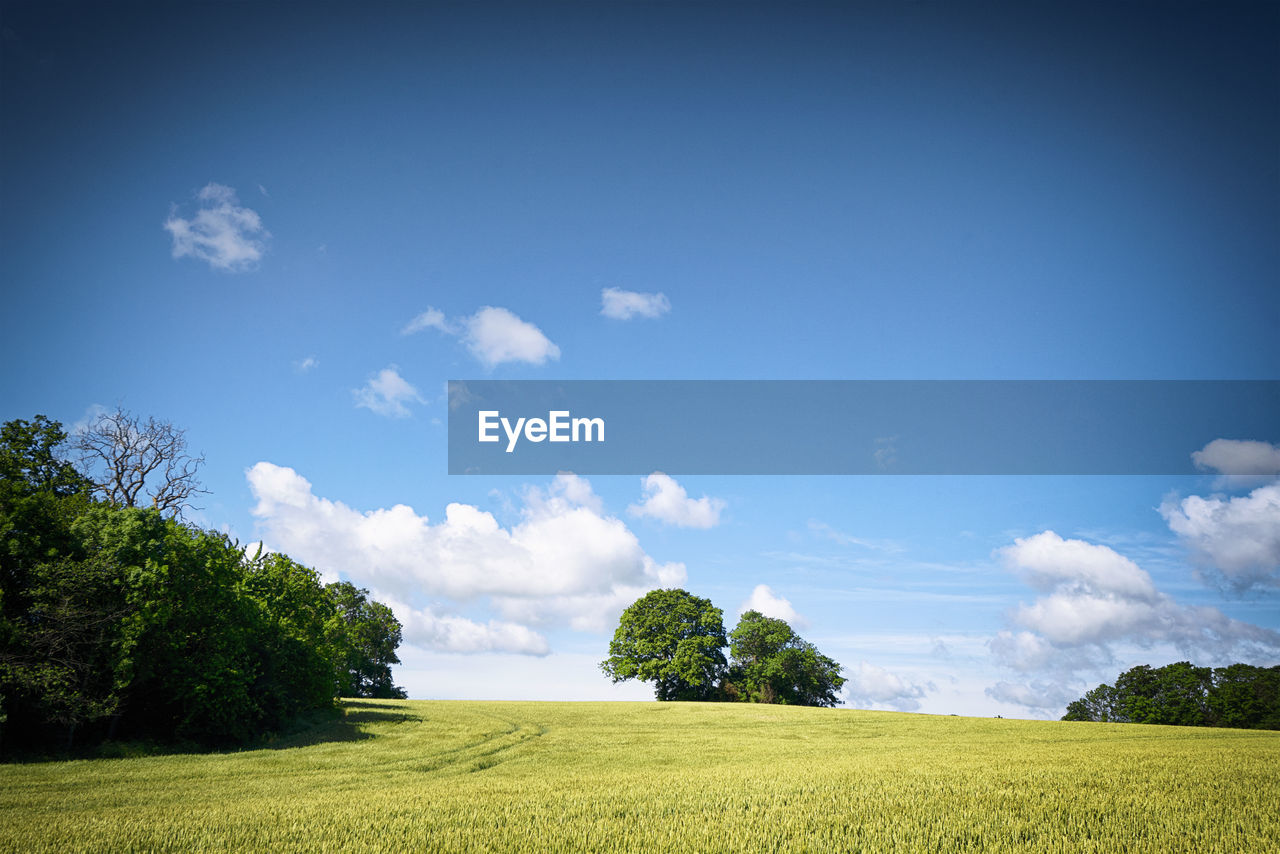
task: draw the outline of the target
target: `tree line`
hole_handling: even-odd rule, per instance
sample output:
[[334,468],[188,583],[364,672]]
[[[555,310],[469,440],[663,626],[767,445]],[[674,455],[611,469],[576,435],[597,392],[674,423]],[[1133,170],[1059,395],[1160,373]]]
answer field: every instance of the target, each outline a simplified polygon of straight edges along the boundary
[[220,745],[243,743],[290,728],[313,715],[334,712],[338,696],[404,697],[390,673],[402,628],[389,608],[348,582],[322,584],[316,572],[279,553],[249,555],[228,536],[183,522],[182,511],[201,490],[194,473],[201,459],[186,456],[182,432],[163,422],[143,421],[118,410],[100,417],[74,439],[82,454],[79,467],[64,457],[68,436],[60,423],[43,417],[6,422],[0,430],[0,751],[63,749],[117,739]]
[[1185,661],[1154,668],[1141,664],[1121,674],[1114,685],[1101,684],[1069,704],[1062,721],[1102,721],[1195,726],[1212,726],[1259,729],[1280,729],[1280,665],[1266,668],[1240,663],[1218,668],[1199,667]]
[[736,628],[726,635],[722,611],[708,600],[679,589],[653,590],[624,610],[609,648],[609,657],[601,663],[602,671],[616,683],[632,679],[654,683],[657,700],[734,701],[834,707],[839,701],[838,692],[846,680],[840,676],[841,666],[795,633],[785,621],[750,610],[743,613]]

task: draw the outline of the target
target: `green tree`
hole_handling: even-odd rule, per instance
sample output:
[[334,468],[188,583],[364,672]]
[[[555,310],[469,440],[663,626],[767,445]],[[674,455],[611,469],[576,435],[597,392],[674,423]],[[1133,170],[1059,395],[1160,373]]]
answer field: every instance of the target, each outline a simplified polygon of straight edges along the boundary
[[1061,720],[1106,722],[1117,720],[1116,705],[1117,701],[1115,689],[1107,684],[1102,684],[1086,693],[1083,698],[1074,701],[1068,705],[1067,712]]
[[729,636],[731,660],[724,691],[730,697],[754,702],[833,707],[839,702],[838,691],[846,681],[840,674],[840,664],[821,654],[816,647],[797,635],[785,621],[750,610],[743,614],[737,626]]
[[253,689],[258,702],[268,709],[282,722],[301,714],[331,706],[339,693],[335,662],[339,653],[330,636],[330,625],[337,615],[337,608],[314,571],[279,553],[264,555],[258,555],[245,563],[244,589],[260,608],[258,616],[262,623],[251,642],[261,662]]
[[402,627],[389,607],[368,598],[368,591],[345,582],[327,584],[326,591],[335,611],[328,625],[328,635],[335,654],[339,696],[396,699],[406,698],[406,691],[393,683],[390,665],[400,663],[395,651],[402,639]]
[[632,679],[654,683],[657,700],[714,700],[726,666],[723,650],[727,643],[722,612],[709,601],[680,589],[653,590],[624,610],[609,648],[609,656],[600,667],[615,683]]

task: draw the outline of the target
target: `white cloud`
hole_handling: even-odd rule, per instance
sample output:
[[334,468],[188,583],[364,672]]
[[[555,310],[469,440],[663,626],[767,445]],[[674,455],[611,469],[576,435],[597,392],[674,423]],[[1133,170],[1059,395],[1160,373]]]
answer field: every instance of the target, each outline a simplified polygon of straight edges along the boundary
[[670,302],[663,293],[645,293],[623,290],[616,288],[604,288],[601,294],[602,304],[601,315],[622,320],[630,319],[634,317],[655,318],[670,311]]
[[[416,596],[437,596],[460,602],[486,599],[504,620],[523,625],[566,625],[582,631],[603,631],[614,623],[623,608],[653,588],[683,585],[686,576],[683,563],[659,564],[644,552],[634,534],[617,518],[601,514],[599,501],[583,478],[561,474],[546,487],[525,489],[519,522],[504,528],[491,514],[470,504],[450,503],[443,519],[435,524],[406,505],[363,512],[313,494],[310,483],[293,470],[262,461],[247,471],[248,484],[258,502],[252,511],[268,540],[291,556],[322,571],[338,572],[354,581],[408,602]],[[499,623],[486,624],[484,633],[456,622],[444,623],[432,613],[434,621],[422,618],[424,636],[438,643],[480,643],[472,637],[503,638],[504,650],[523,644],[522,652],[537,647],[532,635],[521,635]]]
[[1280,586],[1280,483],[1255,488],[1249,495],[1228,498],[1221,496],[1204,497],[1191,496],[1179,501],[1168,498],[1159,508],[1171,530],[1179,536],[1201,566],[1220,572],[1231,584],[1240,589],[1258,586]]
[[485,366],[491,368],[505,362],[524,362],[537,365],[550,360],[559,360],[560,349],[546,337],[538,327],[523,320],[505,308],[485,306],[465,321],[464,342],[475,357]]
[[450,325],[441,311],[429,306],[425,311],[413,318],[402,330],[403,335],[413,334],[428,328],[434,328],[448,334],[456,334],[456,330]]
[[314,356],[308,356],[294,362],[294,367],[296,372],[301,373],[306,373],[318,367],[319,363],[318,359]]
[[749,597],[739,606],[738,615],[750,610],[756,611],[767,617],[783,620],[794,628],[804,628],[808,627],[808,621],[796,611],[789,600],[776,594],[768,585],[761,584],[756,586]]
[[425,401],[416,388],[401,377],[396,366],[392,365],[380,371],[369,379],[362,388],[353,390],[353,395],[357,407],[367,408],[379,415],[402,418],[411,414],[406,404],[413,402],[421,403]]
[[482,623],[459,616],[436,614],[431,608],[417,609],[399,602],[390,602],[390,606],[401,623],[404,641],[424,649],[462,654],[502,652],[539,656],[546,656],[551,651],[546,638],[525,626],[509,622],[492,620]]
[[848,671],[844,693],[849,704],[858,707],[886,706],[899,711],[913,711],[921,707],[920,700],[926,696],[926,692],[936,690],[932,683],[918,684],[865,661],[860,661],[856,670]]
[[1280,476],[1280,447],[1263,441],[1216,439],[1191,455],[1196,466],[1203,470],[1213,470],[1225,476],[1230,483],[1236,479],[1272,478]]
[[522,319],[506,308],[485,305],[472,315],[451,322],[438,309],[430,308],[410,321],[402,330],[402,334],[412,334],[431,327],[451,336],[459,336],[475,358],[489,369],[506,362],[522,362],[538,365],[560,359],[560,348],[549,340],[538,327]]
[[1046,590],[1065,584],[1073,590],[1090,589],[1146,600],[1156,595],[1155,587],[1147,573],[1130,560],[1106,546],[1092,544],[1079,540],[1065,540],[1052,531],[1045,531],[1031,537],[1014,540],[1016,544],[997,550],[1009,566],[1023,570],[1024,577],[1037,589]]
[[251,209],[240,206],[234,189],[211,182],[197,193],[199,208],[190,220],[178,215],[176,205],[163,226],[172,236],[172,254],[175,259],[189,255],[205,261],[216,269],[235,272],[253,269],[265,252],[269,233],[264,229],[259,215]]
[[689,498],[685,489],[669,476],[660,472],[656,472],[643,479],[644,498],[641,503],[629,505],[628,512],[633,515],[653,518],[679,527],[710,528],[718,524],[725,503],[722,499],[705,496],[698,499]]
[[1100,668],[1114,662],[1116,645],[1149,649],[1158,646],[1209,663],[1272,658],[1280,652],[1280,633],[1230,618],[1214,607],[1184,607],[1156,589],[1149,575],[1126,557],[1105,546],[1064,539],[1047,530],[997,552],[1036,589],[1046,594],[1011,611],[1010,619],[1018,631],[1002,631],[988,643],[991,653],[1000,665],[1038,678],[1019,686],[1004,682],[988,691],[989,697],[1015,703],[1021,696],[1030,708],[1045,709],[1043,702],[1063,696],[1079,671]]

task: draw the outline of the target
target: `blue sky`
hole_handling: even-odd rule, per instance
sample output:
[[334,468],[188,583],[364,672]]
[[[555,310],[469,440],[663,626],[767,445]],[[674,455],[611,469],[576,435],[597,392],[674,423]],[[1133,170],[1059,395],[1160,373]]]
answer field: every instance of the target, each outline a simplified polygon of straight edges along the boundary
[[[1280,13],[1272,4],[805,5],[625,4],[525,7],[415,4],[57,4],[4,1],[0,103],[1,419],[47,414],[70,426],[114,405],[175,421],[207,459],[199,523],[272,546],[392,600],[407,628],[398,679],[415,697],[646,698],[647,686],[612,686],[596,670],[620,608],[648,587],[675,582],[723,607],[729,624],[748,601],[802,623],[801,633],[846,666],[849,705],[945,713],[1059,716],[1066,699],[1138,662],[1280,662],[1280,500],[1269,445],[1236,445],[1263,478],[1216,478],[1211,454],[1200,477],[448,477],[443,386],[453,379],[1275,379],[1280,359]],[[1221,438],[1280,443],[1280,424],[1272,434]],[[634,309],[607,308],[608,289]]]

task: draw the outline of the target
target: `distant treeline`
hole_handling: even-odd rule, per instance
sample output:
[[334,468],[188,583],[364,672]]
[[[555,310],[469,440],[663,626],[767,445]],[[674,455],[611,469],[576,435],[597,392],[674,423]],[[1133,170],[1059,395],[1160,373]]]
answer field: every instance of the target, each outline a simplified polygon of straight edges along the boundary
[[[390,678],[402,629],[390,610],[347,582],[322,585],[316,573],[279,553],[248,555],[226,536],[181,522],[177,505],[127,506],[148,493],[135,488],[124,502],[87,473],[62,458],[60,448],[68,438],[58,423],[39,417],[5,423],[0,434],[0,748],[5,754],[92,745],[108,738],[219,745],[245,743],[319,713],[332,713],[338,696],[403,697]],[[117,487],[130,487],[129,478],[165,471],[163,465],[129,471],[124,451],[115,461]],[[145,451],[158,447],[157,436],[147,438],[135,422],[114,439]]]
[[1239,663],[1219,668],[1197,667],[1186,661],[1155,668],[1142,664],[1121,674],[1114,685],[1102,684],[1068,705],[1064,721],[1101,721],[1265,729],[1280,729],[1280,666],[1265,668]]

